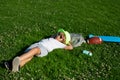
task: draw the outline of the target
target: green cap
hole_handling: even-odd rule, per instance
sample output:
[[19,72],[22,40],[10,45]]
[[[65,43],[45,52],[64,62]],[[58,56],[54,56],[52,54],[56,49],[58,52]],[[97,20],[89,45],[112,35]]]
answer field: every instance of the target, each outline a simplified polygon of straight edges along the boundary
[[64,30],[65,29],[59,29],[58,32],[63,32],[65,35],[66,39],[65,44],[69,44],[70,40],[71,40],[70,33],[69,32]]

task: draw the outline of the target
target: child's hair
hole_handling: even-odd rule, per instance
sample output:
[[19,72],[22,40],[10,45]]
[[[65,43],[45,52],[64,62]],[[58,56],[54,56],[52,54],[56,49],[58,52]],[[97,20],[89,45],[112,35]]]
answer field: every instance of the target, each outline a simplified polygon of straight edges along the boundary
[[51,38],[55,38],[60,35],[60,32],[57,33],[51,36]]

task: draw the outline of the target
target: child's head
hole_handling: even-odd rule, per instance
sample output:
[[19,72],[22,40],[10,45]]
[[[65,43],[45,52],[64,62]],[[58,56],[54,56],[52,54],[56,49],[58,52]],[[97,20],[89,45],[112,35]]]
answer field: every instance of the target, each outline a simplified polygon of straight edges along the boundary
[[70,33],[62,29],[60,29],[58,30],[59,36],[59,37],[63,43],[68,44],[69,44],[70,40],[71,40]]

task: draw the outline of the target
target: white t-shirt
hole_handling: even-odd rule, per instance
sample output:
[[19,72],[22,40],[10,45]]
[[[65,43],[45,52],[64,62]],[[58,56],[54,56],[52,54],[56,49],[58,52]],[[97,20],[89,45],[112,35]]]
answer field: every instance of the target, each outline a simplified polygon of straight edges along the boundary
[[39,42],[41,44],[49,51],[47,52],[50,52],[55,49],[61,48],[65,48],[66,45],[53,38],[47,38],[49,39],[44,39]]

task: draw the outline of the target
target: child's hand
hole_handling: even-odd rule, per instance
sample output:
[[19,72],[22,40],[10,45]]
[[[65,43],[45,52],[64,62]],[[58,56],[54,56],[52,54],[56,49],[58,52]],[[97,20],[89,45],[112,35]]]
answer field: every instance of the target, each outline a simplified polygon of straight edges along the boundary
[[73,48],[74,47],[70,44],[66,46],[65,49],[68,50],[72,50]]

